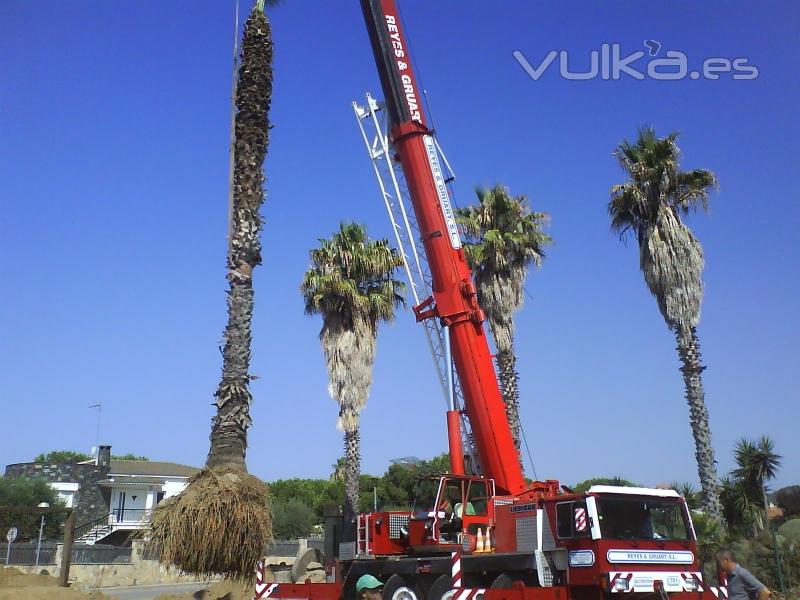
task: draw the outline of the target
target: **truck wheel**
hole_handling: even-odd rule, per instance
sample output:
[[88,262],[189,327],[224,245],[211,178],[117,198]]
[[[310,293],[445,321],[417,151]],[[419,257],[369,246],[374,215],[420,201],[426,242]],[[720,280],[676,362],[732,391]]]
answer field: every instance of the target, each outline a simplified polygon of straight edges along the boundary
[[491,585],[491,589],[511,589],[515,580],[509,575],[505,573],[500,573],[494,580]]
[[419,587],[412,579],[396,574],[391,576],[384,586],[382,594],[383,600],[423,600],[423,596],[420,591]]
[[454,593],[452,586],[452,577],[448,575],[442,575],[435,580],[435,581],[428,592],[427,596],[427,600],[452,600]]
[[506,572],[500,574],[495,578],[490,587],[493,589],[511,589],[516,581],[522,582],[527,587],[538,587],[538,581],[536,578],[535,574],[517,572],[512,574]]

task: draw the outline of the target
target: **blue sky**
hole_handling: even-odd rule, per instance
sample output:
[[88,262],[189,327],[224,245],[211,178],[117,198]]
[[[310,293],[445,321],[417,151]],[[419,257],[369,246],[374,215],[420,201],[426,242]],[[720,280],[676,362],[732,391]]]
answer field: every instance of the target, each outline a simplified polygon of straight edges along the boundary
[[[622,244],[609,231],[605,210],[609,188],[623,177],[610,152],[646,122],[662,133],[679,129],[684,166],[713,168],[722,184],[709,214],[688,219],[706,251],[706,293],[699,333],[706,365],[705,382],[720,475],[732,468],[731,450],[739,437],[770,434],[785,459],[777,484],[800,483],[798,383],[798,153],[797,4],[786,2],[650,2],[499,3],[403,1],[403,15],[442,143],[458,175],[455,198],[460,205],[473,201],[473,186],[503,182],[551,215],[554,244],[542,269],[528,279],[529,298],[517,318],[523,421],[539,475],[571,483],[592,476],[620,474],[645,484],[697,478],[675,344],[639,274],[636,244]],[[12,2],[0,7],[0,225],[2,426],[0,464],[29,460],[42,449],[90,449],[95,442],[95,414],[87,405],[103,402],[101,437],[116,450],[197,465],[203,463],[221,361],[218,348],[224,323],[227,156],[233,4],[229,2]],[[320,319],[305,317],[298,288],[312,246],[345,219],[363,221],[374,236],[388,235],[387,221],[349,104],[367,91],[380,92],[358,2],[287,1],[271,11],[275,42],[275,77],[264,233],[264,265],[257,270],[252,374],[258,374],[247,464],[259,477],[326,476],[342,449],[319,342]],[[363,469],[380,474],[393,457],[430,457],[446,448],[444,407],[420,327],[405,313],[380,332],[372,393],[362,419]],[[761,72],[755,81],[565,81],[553,66],[538,82],[530,79],[511,55],[517,49],[536,62],[552,50],[567,49],[577,68],[604,42],[621,44],[624,54],[642,49],[645,38],[686,53],[693,65],[709,57],[747,57]]]

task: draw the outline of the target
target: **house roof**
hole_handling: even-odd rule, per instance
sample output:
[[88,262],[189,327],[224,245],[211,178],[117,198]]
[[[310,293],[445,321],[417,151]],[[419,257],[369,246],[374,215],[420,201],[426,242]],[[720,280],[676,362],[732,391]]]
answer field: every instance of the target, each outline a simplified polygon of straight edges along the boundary
[[199,471],[197,468],[176,463],[156,461],[127,460],[111,459],[110,464],[110,476],[118,475],[137,476],[174,477],[189,477]]
[[165,477],[149,476],[120,476],[115,479],[112,477],[98,482],[99,486],[106,487],[135,486],[139,487],[143,485],[150,486],[159,486],[164,484]]

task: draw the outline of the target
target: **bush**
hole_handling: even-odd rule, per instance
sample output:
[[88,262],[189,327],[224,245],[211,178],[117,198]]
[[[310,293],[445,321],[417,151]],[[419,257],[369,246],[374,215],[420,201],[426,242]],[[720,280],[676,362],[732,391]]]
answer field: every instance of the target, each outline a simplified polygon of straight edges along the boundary
[[697,538],[698,558],[702,572],[706,581],[717,581],[716,552],[721,545],[723,534],[719,524],[713,519],[698,509],[692,512],[692,520]]
[[276,501],[273,506],[273,534],[276,539],[294,539],[309,536],[313,530],[317,520],[314,510],[301,500],[297,498],[293,498],[286,500]]
[[35,457],[34,462],[41,463],[50,463],[57,464],[74,462],[75,463],[90,460],[91,457],[87,454],[70,450],[57,450],[46,453],[41,453]]
[[616,486],[637,487],[637,484],[619,476],[615,476],[611,477],[599,477],[586,480],[578,483],[571,488],[577,493],[584,493],[591,487],[594,485],[609,485]]
[[800,516],[800,485],[794,485],[778,489],[774,495],[774,500],[775,504],[784,510],[784,517],[788,519],[794,517]]
[[[53,488],[43,479],[32,479],[0,477],[0,506],[33,508],[42,502],[46,502],[52,507],[64,506],[64,503]],[[18,541],[37,539],[42,516],[23,511],[0,513],[0,532],[5,532],[12,527],[18,527]],[[45,520],[44,538],[60,540],[63,534],[64,515],[46,515]]]
[[[750,571],[763,583],[772,590],[780,590],[778,581],[773,543],[771,537],[767,532],[757,537],[748,539],[741,539],[731,543],[730,547],[736,556],[738,562],[744,567]],[[777,537],[785,586],[789,588],[800,585],[800,545],[788,543],[782,535]]]
[[786,539],[786,543],[790,545],[800,546],[800,518],[795,518],[786,522],[778,528],[778,533]]

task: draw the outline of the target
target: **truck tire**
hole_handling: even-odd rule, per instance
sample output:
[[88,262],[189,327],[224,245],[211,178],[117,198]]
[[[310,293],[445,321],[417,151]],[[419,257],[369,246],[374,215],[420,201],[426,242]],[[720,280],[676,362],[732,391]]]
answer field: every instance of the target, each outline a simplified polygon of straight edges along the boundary
[[454,595],[452,587],[452,577],[448,575],[442,575],[435,580],[435,581],[428,592],[426,600],[451,600]]
[[511,589],[513,586],[515,580],[511,576],[506,573],[500,573],[494,580],[491,585],[491,589]]
[[521,582],[527,587],[538,587],[538,581],[535,574],[516,572],[509,573],[505,572],[499,574],[493,581],[490,587],[493,589],[511,589],[517,581]]
[[404,577],[398,574],[391,576],[384,586],[382,596],[382,600],[424,600],[424,596],[421,592],[420,587],[413,579]]

